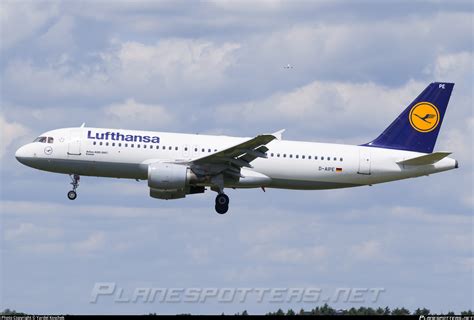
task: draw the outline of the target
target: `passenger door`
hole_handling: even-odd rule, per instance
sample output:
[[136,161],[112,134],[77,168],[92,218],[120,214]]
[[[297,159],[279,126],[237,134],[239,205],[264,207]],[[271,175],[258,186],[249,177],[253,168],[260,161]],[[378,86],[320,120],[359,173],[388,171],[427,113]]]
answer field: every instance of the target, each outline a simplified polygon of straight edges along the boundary
[[69,133],[70,133],[68,147],[68,151],[67,153],[70,157],[71,155],[76,156],[81,155],[81,143],[82,129],[71,129]]
[[359,167],[358,174],[369,175],[371,174],[371,161],[370,150],[366,150],[366,148],[360,148],[359,153]]

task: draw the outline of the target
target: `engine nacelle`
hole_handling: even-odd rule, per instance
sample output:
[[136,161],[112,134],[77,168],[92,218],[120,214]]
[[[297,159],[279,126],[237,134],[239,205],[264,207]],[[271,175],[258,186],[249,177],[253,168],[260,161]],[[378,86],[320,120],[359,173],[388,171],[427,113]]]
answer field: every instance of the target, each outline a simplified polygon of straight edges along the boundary
[[153,163],[148,166],[148,185],[150,188],[150,196],[155,198],[164,199],[174,199],[183,198],[186,196],[191,174],[190,169],[184,165],[169,163]]

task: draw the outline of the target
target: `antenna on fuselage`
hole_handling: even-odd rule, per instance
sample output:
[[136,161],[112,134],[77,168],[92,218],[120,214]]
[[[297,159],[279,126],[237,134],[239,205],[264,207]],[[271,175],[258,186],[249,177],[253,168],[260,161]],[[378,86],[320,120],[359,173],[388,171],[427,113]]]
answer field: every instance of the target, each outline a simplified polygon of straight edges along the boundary
[[80,128],[84,128],[85,124],[85,122],[83,122],[81,126],[80,127]]

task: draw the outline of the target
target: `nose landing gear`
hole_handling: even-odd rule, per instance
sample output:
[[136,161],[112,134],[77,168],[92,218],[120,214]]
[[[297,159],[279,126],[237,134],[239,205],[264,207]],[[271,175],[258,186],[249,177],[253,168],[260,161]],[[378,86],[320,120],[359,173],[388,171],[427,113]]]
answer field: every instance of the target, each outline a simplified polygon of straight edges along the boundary
[[73,189],[67,193],[68,198],[71,200],[75,200],[77,197],[76,189],[78,188],[80,179],[80,176],[76,174],[70,174],[71,179],[72,181],[70,184],[72,185]]

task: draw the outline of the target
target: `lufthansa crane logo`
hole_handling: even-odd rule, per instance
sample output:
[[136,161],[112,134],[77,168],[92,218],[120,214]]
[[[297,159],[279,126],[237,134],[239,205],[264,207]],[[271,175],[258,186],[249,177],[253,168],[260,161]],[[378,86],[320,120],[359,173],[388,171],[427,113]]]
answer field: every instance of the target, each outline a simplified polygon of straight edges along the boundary
[[45,146],[44,153],[47,155],[51,155],[53,151],[52,147],[51,146],[47,146],[46,148]]
[[409,118],[411,126],[417,131],[425,133],[433,131],[438,125],[440,116],[439,111],[436,106],[428,102],[421,102],[413,106],[409,114]]

